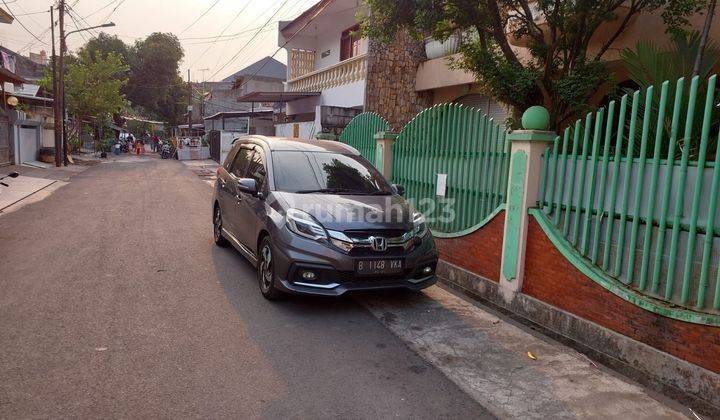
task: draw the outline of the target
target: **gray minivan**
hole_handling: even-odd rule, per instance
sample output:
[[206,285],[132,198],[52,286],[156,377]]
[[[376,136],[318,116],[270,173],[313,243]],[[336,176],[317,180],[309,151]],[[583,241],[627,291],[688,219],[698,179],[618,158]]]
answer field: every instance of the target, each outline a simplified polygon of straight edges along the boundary
[[424,216],[410,206],[402,196],[403,187],[390,185],[376,169],[352,147],[339,142],[314,140],[310,141],[259,136],[246,136],[236,140],[224,163],[218,170],[213,200],[214,242],[221,247],[231,244],[257,268],[260,290],[266,299],[275,299],[286,293],[338,296],[348,291],[395,288],[418,290],[434,284],[438,253]]

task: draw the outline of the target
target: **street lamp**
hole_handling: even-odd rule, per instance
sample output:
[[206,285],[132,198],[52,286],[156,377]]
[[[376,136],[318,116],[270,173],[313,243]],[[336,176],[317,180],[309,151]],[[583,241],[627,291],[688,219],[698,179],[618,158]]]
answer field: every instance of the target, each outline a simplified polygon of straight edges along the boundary
[[63,38],[67,38],[70,34],[78,32],[101,28],[112,27],[116,26],[114,22],[109,22],[104,24],[90,27],[77,29],[66,33]]
[[[68,163],[67,152],[66,119],[65,98],[64,60],[64,55],[66,48],[66,38],[71,34],[84,31],[101,28],[112,27],[116,26],[114,22],[110,22],[99,25],[84,28],[80,28],[63,34],[63,28],[62,21],[64,6],[64,2],[61,0],[60,19],[60,27],[61,33],[60,40],[59,69],[59,81],[57,84],[60,91],[60,95],[55,94],[55,105],[59,108],[55,115],[60,114],[62,121],[61,133],[62,147],[62,158],[65,165]],[[58,97],[61,97],[61,103],[57,104]],[[57,165],[59,162],[55,161]]]

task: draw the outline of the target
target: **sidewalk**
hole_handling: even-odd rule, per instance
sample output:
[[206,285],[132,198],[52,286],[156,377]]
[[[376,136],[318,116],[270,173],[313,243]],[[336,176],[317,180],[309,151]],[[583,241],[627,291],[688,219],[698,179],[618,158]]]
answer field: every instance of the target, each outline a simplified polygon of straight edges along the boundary
[[551,419],[594,418],[672,419],[694,417],[691,411],[678,403],[653,393],[626,378],[597,364],[578,352],[493,313],[436,286],[414,296],[402,295],[364,295],[358,299],[385,325],[425,359],[438,368],[449,378],[500,419],[543,418]]
[[12,165],[10,166],[0,167],[0,174],[4,175],[14,171],[20,173],[20,176],[16,178],[6,178],[3,182],[7,183],[10,187],[0,187],[0,214],[16,210],[23,205],[27,203],[27,198],[32,196],[33,202],[43,198],[70,181],[71,177],[84,171],[89,167],[85,165],[70,165],[66,167],[57,167],[50,165],[46,168],[40,168],[21,165],[21,166]]

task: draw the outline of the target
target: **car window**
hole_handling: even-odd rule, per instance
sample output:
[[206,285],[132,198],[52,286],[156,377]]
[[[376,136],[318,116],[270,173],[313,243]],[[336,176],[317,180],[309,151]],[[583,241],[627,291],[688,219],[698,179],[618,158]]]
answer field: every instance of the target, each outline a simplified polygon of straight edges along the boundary
[[239,178],[244,178],[246,173],[247,167],[250,160],[250,157],[253,152],[252,150],[244,147],[241,147],[238,151],[229,170],[230,173]]
[[263,158],[263,154],[260,150],[255,150],[249,162],[248,169],[246,172],[246,177],[251,178],[256,180],[258,187],[258,189],[262,189],[265,183],[266,171]]
[[352,194],[391,194],[391,188],[379,172],[365,159],[359,155],[355,155],[327,152],[276,151],[272,153],[275,188],[280,191],[291,192],[312,192],[320,190],[327,190]]

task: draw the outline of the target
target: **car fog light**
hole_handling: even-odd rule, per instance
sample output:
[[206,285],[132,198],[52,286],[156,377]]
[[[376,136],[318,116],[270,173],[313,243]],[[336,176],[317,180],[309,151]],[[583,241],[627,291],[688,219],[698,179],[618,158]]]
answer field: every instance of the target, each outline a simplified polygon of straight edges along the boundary
[[428,274],[432,273],[433,270],[431,266],[427,266],[422,269],[423,274]]
[[304,280],[308,280],[311,281],[316,279],[317,278],[317,274],[315,272],[311,271],[305,271],[303,272],[302,273],[302,277]]

